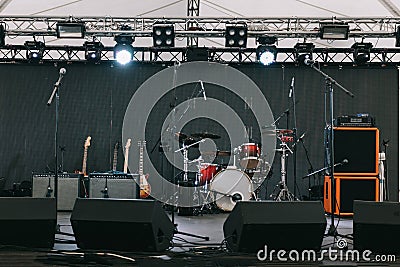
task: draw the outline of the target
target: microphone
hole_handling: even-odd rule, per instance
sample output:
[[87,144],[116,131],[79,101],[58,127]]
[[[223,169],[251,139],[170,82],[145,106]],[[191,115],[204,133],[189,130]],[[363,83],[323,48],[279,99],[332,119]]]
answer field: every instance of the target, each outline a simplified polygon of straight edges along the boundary
[[312,65],[316,62],[314,60],[307,58],[304,60],[304,64],[307,65]]
[[302,141],[306,134],[306,132],[304,132],[296,141],[292,146],[292,148],[294,148],[298,142]]
[[206,95],[204,87],[202,80],[199,80],[202,90],[201,91],[203,95],[204,100],[208,100],[206,98]]
[[63,77],[66,73],[66,69],[65,68],[61,68],[59,71],[59,77],[56,83],[56,84],[58,87]]
[[294,85],[295,78],[293,75],[291,82],[289,93],[289,98],[293,97],[292,96]]
[[342,165],[347,164],[348,164],[349,160],[348,162],[348,159],[344,158],[346,159],[343,159],[341,163]]

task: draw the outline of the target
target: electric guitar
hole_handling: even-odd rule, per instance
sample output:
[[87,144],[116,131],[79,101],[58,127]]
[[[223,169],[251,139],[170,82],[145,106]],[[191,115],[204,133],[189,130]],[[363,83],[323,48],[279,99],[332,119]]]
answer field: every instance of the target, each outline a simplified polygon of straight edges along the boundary
[[86,176],[87,178],[87,161],[88,149],[90,145],[91,137],[92,136],[88,136],[84,144],[84,150],[83,157],[82,170],[80,171],[75,171],[75,173],[83,174],[85,178]]
[[129,153],[129,149],[131,145],[131,139],[129,138],[126,143],[125,148],[125,152],[124,167],[123,171],[124,173],[128,173],[128,161]]
[[140,187],[140,198],[146,198],[150,195],[151,191],[151,187],[149,183],[148,182],[148,174],[145,175],[143,171],[143,154],[144,146],[146,145],[146,141],[141,142],[139,141],[138,143],[140,151],[139,156],[139,167]]
[[112,170],[115,174],[117,167],[117,157],[119,146],[119,142],[116,142],[114,148],[113,161],[113,165]]

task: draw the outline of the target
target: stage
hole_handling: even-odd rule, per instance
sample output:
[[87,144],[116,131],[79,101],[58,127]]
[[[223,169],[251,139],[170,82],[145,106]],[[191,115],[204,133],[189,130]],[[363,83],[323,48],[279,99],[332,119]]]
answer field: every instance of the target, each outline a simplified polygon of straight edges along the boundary
[[[195,216],[179,216],[175,214],[174,219],[179,231],[197,235],[210,237],[208,241],[179,234],[173,236],[173,246],[165,251],[157,252],[131,252],[109,251],[87,251],[79,250],[75,244],[67,244],[74,241],[74,237],[56,234],[56,242],[52,250],[32,249],[21,247],[11,247],[3,246],[0,252],[1,266],[266,266],[388,266],[399,266],[400,259],[397,255],[396,262],[386,262],[380,265],[375,262],[333,261],[326,255],[323,260],[311,261],[279,261],[275,255],[273,260],[258,260],[256,253],[238,253],[229,251],[224,242],[223,225],[230,213],[220,213],[216,214],[207,214]],[[353,231],[353,219],[349,218],[335,218],[335,224],[340,235],[349,236]],[[61,233],[73,234],[70,220],[71,212],[58,212],[57,220]],[[337,249],[337,245],[332,237],[324,237],[321,250]],[[346,238],[349,250],[353,249],[351,239]],[[326,215],[327,227],[330,227],[330,217]],[[141,240],[132,239],[132,242],[141,242]]]

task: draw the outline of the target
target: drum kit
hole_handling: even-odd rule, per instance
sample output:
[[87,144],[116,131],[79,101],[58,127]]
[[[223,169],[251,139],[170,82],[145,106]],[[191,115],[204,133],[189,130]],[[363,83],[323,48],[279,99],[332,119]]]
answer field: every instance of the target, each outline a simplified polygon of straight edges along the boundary
[[[270,170],[270,164],[263,159],[260,146],[255,143],[245,143],[233,149],[233,152],[229,151],[203,151],[199,148],[201,156],[197,159],[190,161],[188,158],[188,149],[191,147],[197,147],[207,139],[220,139],[219,135],[213,134],[208,132],[191,134],[190,136],[182,133],[175,133],[184,146],[174,152],[183,151],[184,165],[183,176],[183,180],[187,182],[188,176],[187,177],[188,165],[196,163],[197,172],[194,184],[200,188],[197,191],[199,195],[194,197],[203,201],[199,211],[202,213],[205,211],[211,211],[215,206],[222,211],[232,211],[237,201],[244,200],[259,200],[258,195],[258,188]],[[229,166],[213,163],[214,158],[225,157],[229,157],[233,154],[233,165]]]

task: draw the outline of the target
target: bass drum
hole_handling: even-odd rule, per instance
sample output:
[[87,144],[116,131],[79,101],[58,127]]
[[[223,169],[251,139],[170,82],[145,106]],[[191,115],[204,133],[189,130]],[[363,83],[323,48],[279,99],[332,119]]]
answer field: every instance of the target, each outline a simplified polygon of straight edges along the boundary
[[252,196],[253,188],[250,178],[247,174],[237,169],[229,169],[229,166],[228,169],[222,171],[217,174],[211,181],[210,188],[211,192],[215,193],[215,202],[218,208],[224,211],[232,211],[237,201],[246,200],[250,200]]

